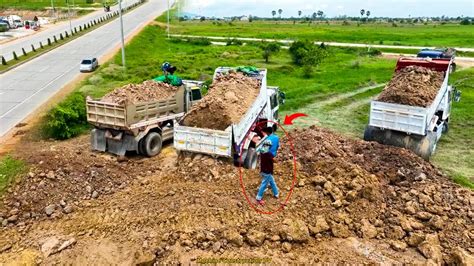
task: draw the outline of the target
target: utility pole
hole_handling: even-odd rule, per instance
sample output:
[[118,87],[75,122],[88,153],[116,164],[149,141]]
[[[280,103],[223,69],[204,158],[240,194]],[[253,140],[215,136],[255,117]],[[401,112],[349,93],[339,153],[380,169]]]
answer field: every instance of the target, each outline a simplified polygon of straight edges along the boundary
[[55,17],[56,12],[55,12],[53,0],[51,0],[51,6],[53,14],[53,17]]
[[72,27],[71,18],[70,9],[69,0],[67,0],[68,12],[69,24],[71,33],[72,35]]
[[167,36],[169,40],[170,37],[170,4],[169,0],[167,2],[167,9],[168,7],[167,12]]
[[122,0],[118,0],[119,6],[120,25],[121,35],[121,39],[122,49],[121,47],[122,55],[122,65],[125,69],[126,68],[125,59],[124,34],[123,27],[122,10]]

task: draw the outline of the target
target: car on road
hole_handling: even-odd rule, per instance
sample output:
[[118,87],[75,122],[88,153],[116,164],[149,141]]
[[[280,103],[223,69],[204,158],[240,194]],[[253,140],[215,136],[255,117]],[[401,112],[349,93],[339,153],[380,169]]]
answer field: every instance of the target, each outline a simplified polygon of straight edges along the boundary
[[80,65],[80,71],[83,72],[91,72],[95,70],[99,65],[98,64],[98,60],[95,58],[86,58],[88,59],[83,59]]

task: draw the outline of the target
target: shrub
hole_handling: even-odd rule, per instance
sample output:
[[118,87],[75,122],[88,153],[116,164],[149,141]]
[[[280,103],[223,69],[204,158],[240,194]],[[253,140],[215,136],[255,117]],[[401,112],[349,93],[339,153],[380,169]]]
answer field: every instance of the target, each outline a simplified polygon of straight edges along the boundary
[[261,48],[262,48],[263,52],[263,58],[264,58],[266,63],[270,62],[269,61],[270,56],[280,51],[280,46],[278,43],[274,42],[271,42],[267,44],[263,44]]
[[304,65],[303,68],[303,77],[306,78],[311,78],[314,72],[314,70],[312,66],[310,65]]
[[383,42],[385,41],[381,40],[379,42],[380,45],[383,45],[385,43]]
[[470,25],[471,23],[471,22],[468,18],[464,18],[460,23],[460,25]]
[[347,26],[351,25],[350,24],[348,21],[344,20],[342,24],[342,25]]
[[49,111],[45,117],[45,122],[43,125],[43,132],[47,138],[62,139],[67,139],[78,135],[86,129],[88,124],[87,123],[85,102],[85,98],[83,94],[79,92],[75,92],[71,94],[63,101]]
[[192,38],[188,39],[188,42],[191,44],[195,45],[199,45],[206,46],[211,45],[211,41],[207,38],[201,37],[203,38]]
[[398,27],[398,26],[394,21],[392,24],[392,27]]
[[239,46],[243,45],[243,42],[241,40],[233,38],[234,39],[228,39],[226,45],[229,46],[234,45]]

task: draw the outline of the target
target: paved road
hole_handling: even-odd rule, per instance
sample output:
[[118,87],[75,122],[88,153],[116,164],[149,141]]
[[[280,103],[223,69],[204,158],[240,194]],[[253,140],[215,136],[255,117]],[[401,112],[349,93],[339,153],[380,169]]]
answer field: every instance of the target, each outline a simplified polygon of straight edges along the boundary
[[[70,28],[69,21],[62,21],[53,27],[46,29],[34,34],[22,37],[18,39],[0,45],[0,55],[4,56],[7,61],[13,59],[13,51],[15,51],[17,55],[22,55],[22,48],[24,48],[26,52],[32,51],[31,44],[33,44],[35,48],[39,48],[41,41],[45,46],[47,42],[48,37],[52,40],[55,35],[59,40],[59,35],[61,32],[64,36],[65,31],[69,31],[67,32],[70,33]],[[99,10],[82,17],[72,20],[71,22],[72,28],[77,27],[77,29],[85,24],[95,19],[97,20],[101,17],[105,17],[106,13],[102,10]],[[123,0],[123,8],[136,2],[136,0]],[[118,5],[111,7],[111,11],[110,14],[115,11],[118,11]]]
[[[429,48],[433,49],[437,47],[408,46],[384,45],[378,45],[355,43],[351,43],[329,42],[323,42],[326,44],[331,46],[350,47],[356,47],[369,48],[367,47],[376,48],[387,48],[410,49],[418,49]],[[211,40],[222,40],[235,39],[243,41],[258,41],[275,42],[276,40],[274,39],[249,38],[239,37],[234,37],[206,36],[186,35],[172,34],[171,37],[195,38],[207,38]],[[474,48],[454,47],[456,50],[464,52],[474,52]],[[280,43],[285,44],[289,44],[293,42],[293,40],[277,40]],[[318,45],[322,42],[318,41],[313,42]]]
[[[5,135],[10,129],[23,120],[67,84],[80,75],[79,70],[80,61],[85,57],[100,57],[113,51],[120,43],[119,20],[115,20],[107,24],[31,61],[12,70],[0,75],[0,137]],[[151,0],[131,11],[124,16],[124,31],[127,36],[131,34],[166,10],[166,1],[158,0]]]

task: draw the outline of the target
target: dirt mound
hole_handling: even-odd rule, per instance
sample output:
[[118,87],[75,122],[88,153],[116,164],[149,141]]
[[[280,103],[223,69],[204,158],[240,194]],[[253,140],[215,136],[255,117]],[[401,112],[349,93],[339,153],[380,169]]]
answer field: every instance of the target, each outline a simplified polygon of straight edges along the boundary
[[153,164],[153,160],[132,160],[120,161],[113,155],[91,151],[87,135],[76,139],[56,144],[48,142],[37,145],[25,144],[17,156],[23,159],[34,167],[19,180],[19,184],[9,189],[7,194],[3,198],[3,204],[0,208],[0,218],[10,219],[11,223],[22,223],[30,221],[30,218],[37,219],[49,217],[59,217],[84,206],[82,200],[95,199],[115,192],[124,188],[132,181],[138,177],[154,173],[158,168]]
[[238,122],[255,100],[259,93],[260,81],[254,78],[248,77],[241,73],[233,72],[217,77],[210,87],[209,92],[197,105],[193,106],[183,119],[182,125],[187,126],[223,130],[233,123]]
[[388,84],[376,100],[384,102],[408,105],[412,106],[427,107],[433,102],[444,80],[444,72],[440,72],[432,70],[431,69],[419,66],[408,66],[396,72]]
[[[5,219],[9,215],[23,216],[23,199],[28,200],[29,187],[36,186],[34,194],[49,193],[28,205],[41,210],[50,202],[42,201],[48,197],[59,199],[54,193],[63,193],[56,187],[80,186],[86,200],[77,199],[78,210],[63,217],[54,214],[40,221],[22,218],[26,226],[7,220],[7,228],[0,232],[1,248],[6,246],[10,255],[28,248],[41,249],[41,239],[54,233],[61,239],[75,238],[78,242],[68,250],[45,258],[45,262],[64,262],[83,256],[89,242],[110,239],[119,244],[121,250],[146,252],[153,259],[165,264],[194,261],[205,258],[241,258],[243,253],[246,257],[271,258],[275,264],[331,262],[362,263],[406,263],[421,262],[453,263],[461,255],[474,253],[473,192],[456,185],[429,163],[407,150],[343,137],[323,129],[312,127],[290,132],[297,155],[298,180],[291,191],[293,163],[287,139],[281,138],[281,149],[277,158],[275,177],[284,201],[292,190],[292,196],[282,211],[271,215],[258,214],[248,203],[242,192],[239,180],[239,170],[228,161],[197,154],[177,157],[171,148],[165,149],[157,159],[132,159],[125,164],[110,162],[97,169],[93,162],[105,163],[101,158],[83,151],[88,139],[69,143],[73,149],[61,143],[53,151],[45,150],[41,172],[69,169],[68,178],[53,179],[40,188],[37,184],[49,178],[27,178],[8,193],[6,208],[1,210]],[[124,176],[132,174],[132,179],[125,189],[93,198],[84,185],[84,180],[90,183],[119,172]],[[243,178],[247,196],[252,203],[261,180],[257,170],[244,170]],[[262,210],[278,207],[281,201],[271,198],[269,190],[264,198],[267,203]],[[92,179],[87,172],[79,172],[82,168],[98,172]],[[72,156],[82,149],[81,164]],[[97,183],[100,190],[106,183]],[[57,168],[53,160],[59,160]],[[133,178],[138,172],[142,176]]]
[[101,101],[120,104],[129,103],[134,103],[132,104],[148,102],[169,98],[175,95],[178,89],[178,87],[173,86],[166,83],[157,82],[152,80],[148,80],[140,84],[129,84],[110,92],[103,97],[102,97]]

